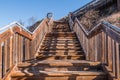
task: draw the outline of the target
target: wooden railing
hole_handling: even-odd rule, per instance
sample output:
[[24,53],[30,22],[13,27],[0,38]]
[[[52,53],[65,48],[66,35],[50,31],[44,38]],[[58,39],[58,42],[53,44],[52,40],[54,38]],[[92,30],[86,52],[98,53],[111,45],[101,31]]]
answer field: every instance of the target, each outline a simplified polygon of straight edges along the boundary
[[[47,19],[47,18],[43,20],[40,24],[35,30],[33,33],[32,33],[25,29],[18,23],[14,23],[2,29],[0,29],[0,30],[2,33],[0,35],[0,78],[3,80],[9,80],[10,76],[10,73],[11,75],[13,69],[15,68],[18,63],[29,60],[34,59],[35,54],[36,54],[41,43],[43,39],[46,34],[46,33],[50,32],[52,27],[51,26],[53,22],[53,20],[51,19]],[[9,27],[11,28],[8,28]]]
[[105,70],[106,71],[107,71],[109,75],[109,79],[112,80],[119,80],[120,78],[120,28],[114,26],[109,23],[104,21],[100,23],[89,31],[86,30],[84,26],[82,26],[80,22],[79,22],[77,18],[76,18],[74,22],[69,14],[69,24],[72,30],[76,33],[81,44],[83,48],[86,55],[86,59],[90,61],[100,61],[102,64]]

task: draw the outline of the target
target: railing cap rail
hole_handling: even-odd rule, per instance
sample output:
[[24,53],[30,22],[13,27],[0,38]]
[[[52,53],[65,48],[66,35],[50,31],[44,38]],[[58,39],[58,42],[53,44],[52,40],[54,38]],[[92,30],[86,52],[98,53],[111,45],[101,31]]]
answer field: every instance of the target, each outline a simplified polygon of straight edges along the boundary
[[108,22],[104,20],[105,21],[102,21],[94,27],[89,31],[86,30],[83,26],[78,20],[76,17],[76,20],[79,25],[79,27],[80,25],[83,31],[84,31],[87,36],[91,34],[95,29],[99,28],[100,25],[103,25],[107,28],[109,28],[119,33],[120,33],[120,28],[116,26],[111,24]]
[[[26,27],[20,24],[19,22],[15,21],[1,28],[0,29],[0,34],[1,34],[7,30],[12,28],[16,26],[24,30],[30,34],[32,34],[30,35],[34,34],[39,27],[47,18],[45,18],[38,26],[33,32],[29,31]],[[52,17],[49,22],[54,19]]]
[[0,29],[0,34],[9,29],[14,27],[15,26],[19,26],[17,27],[21,28],[27,32],[31,34],[32,34],[29,30],[18,22],[16,21],[13,22],[1,28]]

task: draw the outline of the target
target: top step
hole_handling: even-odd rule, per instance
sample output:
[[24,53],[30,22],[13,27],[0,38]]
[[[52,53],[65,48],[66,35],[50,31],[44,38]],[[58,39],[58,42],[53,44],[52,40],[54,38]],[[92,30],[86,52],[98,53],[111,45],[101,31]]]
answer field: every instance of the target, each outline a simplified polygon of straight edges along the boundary
[[75,34],[75,32],[52,32],[49,34]]

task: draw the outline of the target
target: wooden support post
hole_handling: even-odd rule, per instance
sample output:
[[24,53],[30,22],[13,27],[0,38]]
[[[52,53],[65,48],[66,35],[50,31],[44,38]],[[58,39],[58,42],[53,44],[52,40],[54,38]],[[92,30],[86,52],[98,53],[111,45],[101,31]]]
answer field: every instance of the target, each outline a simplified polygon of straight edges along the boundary
[[16,47],[15,41],[16,41],[15,35],[14,33],[12,40],[12,46],[13,44],[12,51],[12,64],[15,64],[16,62],[16,51],[15,47]]
[[0,43],[0,78],[2,78],[2,45]]
[[120,77],[120,71],[119,73],[120,69],[120,64],[118,63],[120,63],[119,59],[120,61],[119,55],[120,57],[119,50],[119,45],[120,44],[116,43],[116,64],[115,62],[116,66],[116,71],[117,79],[119,79]]
[[6,74],[7,68],[7,61],[8,63],[7,58],[7,54],[8,56],[7,51],[7,40],[5,41],[4,54],[4,74]]
[[15,34],[15,54],[14,59],[15,57],[15,62],[17,65],[18,62],[18,58],[19,60],[18,56],[19,58],[18,53],[18,44],[19,46],[18,41],[18,34]]
[[30,59],[29,55],[30,57],[29,52],[29,41],[26,37],[25,42],[25,48],[26,60],[29,60]]
[[119,12],[120,10],[120,0],[117,0],[117,5]]
[[13,55],[12,46],[13,48],[12,41],[13,37],[11,35],[10,40],[10,67],[12,67],[13,63]]
[[17,39],[18,39],[17,43],[18,41],[17,46],[17,52],[18,56],[17,54],[18,58],[18,62],[20,62],[20,44],[21,46],[20,40],[20,36],[19,33]]
[[20,49],[21,53],[20,51],[21,59],[21,63],[23,60],[23,37],[21,35],[21,42],[20,40],[21,46],[21,51]]
[[6,73],[9,69],[10,67],[10,38],[8,38],[7,41],[7,51],[6,55],[7,59],[6,58],[7,62],[6,64],[8,65],[6,65],[7,67]]

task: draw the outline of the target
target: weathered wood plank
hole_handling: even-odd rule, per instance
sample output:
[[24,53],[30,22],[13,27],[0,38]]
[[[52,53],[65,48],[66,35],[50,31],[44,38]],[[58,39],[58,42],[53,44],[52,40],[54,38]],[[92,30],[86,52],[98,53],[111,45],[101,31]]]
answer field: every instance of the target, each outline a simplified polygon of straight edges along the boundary
[[0,78],[2,78],[2,44],[0,44]]
[[4,55],[3,53],[4,57],[4,74],[6,74],[7,68],[7,61],[8,63],[7,58],[7,54],[8,56],[7,51],[7,40],[5,41],[4,50]]
[[6,55],[7,61],[7,66],[6,64],[7,68],[7,72],[9,70],[10,66],[10,39],[11,38],[7,39],[7,51]]
[[115,55],[116,57],[115,47],[116,45],[114,40],[112,40],[112,61],[113,61],[112,65],[113,67],[112,68],[113,76],[115,76],[115,65],[116,67],[115,62]]
[[6,31],[1,34],[0,35],[0,43],[8,39],[8,37],[9,39],[11,35],[12,37],[12,34],[10,30],[8,30]]
[[116,64],[115,62],[116,66],[116,76],[118,80],[120,77],[120,56],[119,58],[120,54],[120,46],[117,42],[116,45]]
[[12,39],[13,41],[13,36],[11,36],[10,39],[10,67],[12,67],[13,63],[13,43]]

